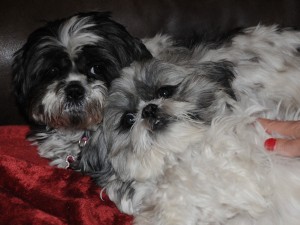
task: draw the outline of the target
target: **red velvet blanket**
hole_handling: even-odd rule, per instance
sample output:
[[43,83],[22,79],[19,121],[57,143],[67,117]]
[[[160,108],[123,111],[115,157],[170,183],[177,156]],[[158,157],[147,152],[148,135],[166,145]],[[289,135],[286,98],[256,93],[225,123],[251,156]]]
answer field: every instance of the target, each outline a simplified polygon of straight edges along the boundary
[[111,225],[128,225],[132,223],[132,218],[119,212],[115,205],[111,202],[104,193],[102,201],[100,198],[100,188],[93,183],[90,178],[74,171],[50,167],[47,160],[39,157],[35,147],[25,140],[25,136],[28,131],[28,127],[24,126],[0,126],[0,224],[13,225],[25,224],[38,225],[45,225],[49,224],[58,225],[66,224],[75,225]]

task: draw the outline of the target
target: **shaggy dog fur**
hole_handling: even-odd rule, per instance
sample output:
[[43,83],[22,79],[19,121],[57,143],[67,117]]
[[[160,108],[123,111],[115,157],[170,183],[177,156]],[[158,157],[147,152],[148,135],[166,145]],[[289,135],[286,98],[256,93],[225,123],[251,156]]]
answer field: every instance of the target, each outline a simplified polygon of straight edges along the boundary
[[110,19],[109,13],[99,12],[81,13],[62,19],[50,22],[34,31],[20,50],[16,52],[13,64],[13,82],[16,98],[23,113],[35,125],[28,139],[38,146],[39,154],[43,157],[51,159],[51,164],[60,167],[68,166],[68,155],[73,160],[102,120],[103,107],[108,88],[112,80],[119,76],[122,68],[129,65],[133,61],[152,57],[141,40],[131,36],[123,26]]
[[298,225],[300,220],[300,161],[296,158],[287,158],[265,151],[263,143],[269,136],[256,121],[257,117],[285,120],[298,120],[300,103],[300,59],[299,55],[300,39],[300,32],[276,27],[257,26],[243,30],[220,45],[200,45],[191,50],[175,47],[165,52],[161,60],[155,59],[134,63],[129,67],[124,69],[122,77],[113,81],[105,108],[103,125],[104,139],[116,177],[129,187],[121,193],[111,191],[108,184],[108,195],[126,212],[135,214],[135,224],[173,225],[177,224],[194,225],[250,225],[254,224],[267,225]]

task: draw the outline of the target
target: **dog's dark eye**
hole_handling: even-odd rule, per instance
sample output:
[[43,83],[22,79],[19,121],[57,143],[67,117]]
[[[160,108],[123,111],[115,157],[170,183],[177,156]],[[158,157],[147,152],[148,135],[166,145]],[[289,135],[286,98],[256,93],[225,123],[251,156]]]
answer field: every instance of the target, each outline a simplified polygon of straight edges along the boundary
[[53,67],[48,70],[48,75],[49,75],[53,77],[59,76],[61,71],[60,70],[58,67]]
[[174,94],[176,87],[177,86],[166,85],[168,86],[162,86],[162,87],[158,89],[157,94],[158,98],[168,98],[172,97],[173,93]]
[[103,73],[103,69],[101,65],[95,65],[91,67],[89,73],[93,75],[99,75]]
[[129,128],[135,123],[135,115],[132,113],[125,113],[123,116],[122,120],[122,124],[124,127]]

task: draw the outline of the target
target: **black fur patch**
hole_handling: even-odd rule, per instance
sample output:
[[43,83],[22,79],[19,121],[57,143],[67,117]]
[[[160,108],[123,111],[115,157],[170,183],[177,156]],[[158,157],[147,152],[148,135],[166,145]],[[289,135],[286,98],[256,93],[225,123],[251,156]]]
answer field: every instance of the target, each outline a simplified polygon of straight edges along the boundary
[[216,82],[222,86],[227,94],[236,100],[236,97],[234,92],[232,88],[232,81],[234,80],[235,76],[234,70],[234,66],[231,62],[225,61],[221,61],[213,63],[208,63],[207,66],[208,66],[210,71],[209,76],[207,76],[207,78],[214,82]]

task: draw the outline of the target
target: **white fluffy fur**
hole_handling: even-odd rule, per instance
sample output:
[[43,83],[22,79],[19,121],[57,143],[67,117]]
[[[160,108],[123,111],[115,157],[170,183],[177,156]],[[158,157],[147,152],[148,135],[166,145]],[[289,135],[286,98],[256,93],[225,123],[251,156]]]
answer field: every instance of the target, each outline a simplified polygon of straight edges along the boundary
[[[77,131],[65,130],[53,130],[48,133],[42,132],[36,134],[33,139],[29,138],[28,139],[33,145],[37,145],[38,149],[39,156],[46,158],[51,159],[50,165],[55,166],[62,168],[65,168],[69,165],[66,161],[68,155],[75,156],[80,152],[80,148],[78,143],[84,134],[84,131],[80,131],[76,130]],[[40,140],[44,140],[47,139],[47,141],[37,142]]]
[[103,40],[103,37],[94,34],[89,32],[86,32],[85,29],[96,25],[89,21],[91,19],[87,17],[80,19],[79,19],[75,16],[74,16],[62,26],[60,28],[60,32],[59,30],[60,35],[57,40],[53,40],[59,42],[57,43],[65,47],[68,53],[72,58],[76,56],[77,52],[84,46],[88,43],[89,45],[93,45],[94,44],[98,41]]
[[[288,158],[266,151],[263,146],[264,140],[270,137],[256,121],[257,117],[286,120],[299,120],[300,97],[300,58],[299,54],[300,32],[285,30],[279,32],[276,26],[258,26],[245,30],[245,34],[234,36],[230,45],[215,49],[206,49],[203,45],[195,49],[190,59],[193,63],[224,60],[234,62],[236,75],[232,87],[237,98],[237,102],[225,99],[232,107],[232,112],[221,114],[214,118],[210,126],[199,121],[188,119],[185,114],[186,109],[194,106],[187,103],[170,102],[159,99],[140,103],[134,124],[129,133],[128,140],[132,148],[126,153],[116,145],[111,150],[111,159],[116,170],[124,181],[134,180],[135,194],[131,200],[121,202],[121,210],[135,214],[135,225],[174,225],[178,224],[197,225],[298,225],[300,220],[300,160],[296,158]],[[157,104],[161,109],[167,103],[168,112],[178,119],[153,139],[151,133],[141,114],[143,109],[148,103]],[[120,84],[131,76],[132,70],[126,69],[123,80],[115,81]],[[119,156],[126,161],[122,165],[114,163]],[[114,200],[114,193],[109,193],[110,197]]]
[[[263,146],[263,141],[266,136],[264,130],[255,123],[254,119],[233,116],[215,120],[211,127],[207,129],[197,125],[177,124],[171,131],[171,137],[165,137],[158,143],[160,151],[165,153],[162,175],[143,181],[143,186],[139,181],[137,191],[145,191],[139,211],[136,215],[135,224],[157,224],[161,225],[174,224],[228,224],[232,225],[249,224],[273,225],[278,224],[299,224],[300,195],[299,191],[300,185],[300,160],[283,158],[277,155],[267,154]],[[173,143],[166,147],[166,142]]]

